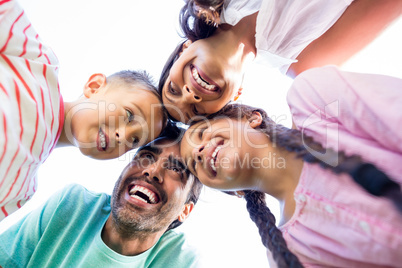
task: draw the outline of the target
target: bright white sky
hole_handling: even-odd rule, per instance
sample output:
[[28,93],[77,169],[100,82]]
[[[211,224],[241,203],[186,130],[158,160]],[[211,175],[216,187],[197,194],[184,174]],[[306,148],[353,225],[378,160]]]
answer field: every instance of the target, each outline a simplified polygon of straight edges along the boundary
[[[60,74],[61,91],[65,101],[71,101],[82,95],[82,87],[91,74],[100,72],[108,75],[123,69],[145,69],[157,79],[168,56],[180,39],[177,33],[178,12],[183,3],[183,0],[152,0],[148,1],[128,0],[75,0],[65,1],[43,0],[20,0],[42,40],[53,48],[61,63]],[[268,267],[265,251],[254,223],[250,220],[243,200],[223,194],[215,190],[205,189],[190,218],[181,228],[188,235],[190,242],[197,246],[205,256],[206,267]],[[75,148],[60,148],[55,150],[40,169],[38,190],[33,199],[20,210],[0,223],[0,232],[47,199],[52,193],[70,183],[79,183],[94,191],[111,193],[116,180],[131,158],[132,154],[114,160],[98,161],[85,157]],[[274,71],[258,66],[253,66],[253,70],[245,77],[245,87],[240,102],[263,108],[271,115],[281,119],[282,123],[287,126],[291,125],[288,109],[285,98],[291,80]],[[402,77],[401,49],[402,45],[402,18],[372,44],[348,62],[342,69],[353,71],[385,74]],[[268,204],[278,218],[278,205],[274,199]]]

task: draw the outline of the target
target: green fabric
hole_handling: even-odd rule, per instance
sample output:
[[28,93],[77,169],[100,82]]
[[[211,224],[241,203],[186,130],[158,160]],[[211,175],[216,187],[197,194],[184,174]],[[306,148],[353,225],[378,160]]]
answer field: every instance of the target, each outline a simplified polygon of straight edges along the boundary
[[184,234],[179,234],[173,230],[166,232],[154,246],[142,254],[135,256],[123,256],[113,251],[104,244],[101,238],[101,231],[111,211],[109,195],[90,192],[80,185],[72,185],[67,187],[62,191],[54,195],[45,203],[43,207],[34,211],[0,235],[0,264],[3,268],[14,267],[124,267],[153,267],[157,268],[200,267],[198,258],[193,248],[186,245]]

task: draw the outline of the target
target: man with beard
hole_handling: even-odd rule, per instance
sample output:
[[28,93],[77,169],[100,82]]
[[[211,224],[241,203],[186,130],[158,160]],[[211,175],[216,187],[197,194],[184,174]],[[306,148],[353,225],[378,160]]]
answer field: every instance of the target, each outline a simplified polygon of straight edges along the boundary
[[181,224],[189,215],[198,199],[202,187],[198,179],[188,172],[180,156],[178,140],[180,132],[168,131],[169,135],[160,138],[139,149],[134,158],[124,169],[115,185],[112,197],[103,193],[99,194],[91,192],[79,185],[73,185],[54,195],[39,209],[31,213],[0,236],[0,266],[5,268],[10,267],[170,267],[200,267],[199,259],[195,251],[185,243],[184,235],[171,230]]

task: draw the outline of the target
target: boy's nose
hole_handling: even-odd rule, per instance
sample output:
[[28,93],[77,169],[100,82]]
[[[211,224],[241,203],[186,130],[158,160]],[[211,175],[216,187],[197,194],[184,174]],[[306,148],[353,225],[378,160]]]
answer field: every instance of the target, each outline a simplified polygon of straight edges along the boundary
[[131,126],[127,126],[123,128],[116,130],[116,139],[119,144],[124,143],[122,144],[126,144],[129,146],[138,147],[141,138],[145,138],[144,135],[146,136],[147,135],[140,124],[135,124]]

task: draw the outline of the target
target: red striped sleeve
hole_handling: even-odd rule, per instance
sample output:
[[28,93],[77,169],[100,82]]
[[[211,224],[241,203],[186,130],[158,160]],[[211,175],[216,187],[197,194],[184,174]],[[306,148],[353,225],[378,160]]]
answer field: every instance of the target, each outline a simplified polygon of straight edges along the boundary
[[[5,199],[8,198],[12,191],[15,185],[18,181],[18,177],[19,178],[22,167],[24,165],[28,158],[28,156],[26,156],[18,171],[14,180],[6,196],[1,200],[0,199],[0,203],[4,202]],[[20,193],[22,188],[23,188],[23,186],[25,182],[24,180],[24,182],[21,186],[18,193]],[[25,180],[27,177],[26,175]]]
[[[18,106],[19,110],[19,114],[20,122],[19,120],[20,126],[20,141],[21,141],[23,133],[22,119],[21,116],[21,103],[20,99],[19,88],[15,80],[14,81],[15,88],[16,94],[16,99]],[[4,178],[0,184],[0,189],[1,189],[4,182],[7,177],[9,171],[14,161],[17,156],[19,151],[19,147],[18,147],[10,163],[4,176]],[[1,200],[0,203],[2,202]]]
[[36,39],[39,43],[39,49],[40,53],[39,53],[38,57],[41,57],[43,53],[42,50],[42,44],[39,40],[39,36],[37,33],[35,37]]
[[9,215],[3,206],[2,208],[1,206],[1,210],[5,216],[6,217]]
[[6,42],[2,48],[0,49],[0,53],[3,53],[7,47],[8,44],[13,35],[13,29],[18,20],[23,16],[24,12],[23,10],[22,12],[13,23],[10,29],[8,37]]
[[2,0],[1,2],[0,0],[0,5],[4,4],[11,1],[12,0]]
[[0,163],[2,163],[4,157],[7,150],[8,135],[7,134],[7,122],[4,112],[3,115],[3,121],[4,135],[5,139],[3,148],[3,152],[0,158]]
[[0,89],[4,92],[7,97],[9,97],[8,93],[2,84],[0,82]]
[[28,41],[28,35],[27,37],[26,32],[31,26],[31,24],[29,24],[23,31],[25,38],[23,45],[23,50],[21,54],[18,56],[21,57],[26,53],[26,48]]
[[[50,106],[52,114],[51,127],[50,126],[51,132],[52,133],[53,133],[54,119],[53,103],[52,102],[51,94],[50,90],[48,90],[48,94]],[[47,88],[49,89],[49,87],[47,75],[47,65],[43,65],[43,75],[45,78]],[[48,57],[45,53],[46,60],[47,58],[49,65],[50,63],[50,62]]]

